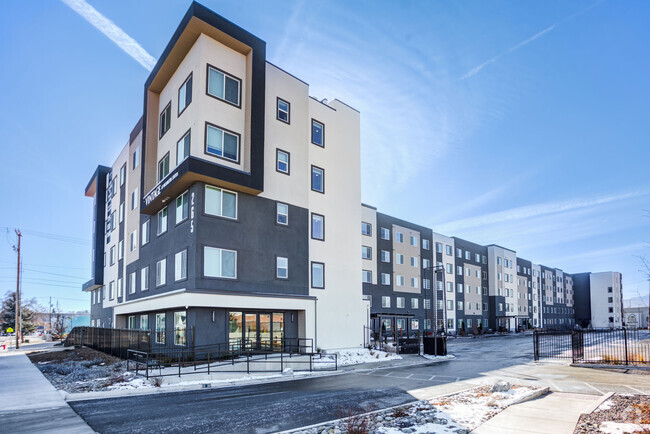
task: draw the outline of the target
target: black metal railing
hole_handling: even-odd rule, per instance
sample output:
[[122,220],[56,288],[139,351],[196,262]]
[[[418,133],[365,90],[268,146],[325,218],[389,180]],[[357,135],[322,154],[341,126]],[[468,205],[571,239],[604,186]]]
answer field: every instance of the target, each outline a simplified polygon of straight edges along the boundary
[[123,329],[103,328],[82,326],[80,327],[74,327],[70,332],[64,342],[64,346],[85,346],[126,360],[128,349],[146,351],[151,351],[151,332],[147,330]]
[[650,338],[644,340],[638,329],[620,328],[622,329],[602,329],[563,331],[535,331],[533,335],[534,353],[535,360],[546,359],[567,359],[575,363],[598,364],[620,364],[627,365],[650,364]]

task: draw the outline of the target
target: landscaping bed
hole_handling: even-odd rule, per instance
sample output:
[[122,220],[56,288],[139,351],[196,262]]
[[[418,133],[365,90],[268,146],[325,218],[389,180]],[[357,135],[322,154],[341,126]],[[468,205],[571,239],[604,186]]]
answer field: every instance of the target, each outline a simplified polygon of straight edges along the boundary
[[650,396],[646,395],[637,395],[615,394],[605,401],[591,413],[582,415],[579,420],[573,434],[610,433],[637,433],[650,434]]

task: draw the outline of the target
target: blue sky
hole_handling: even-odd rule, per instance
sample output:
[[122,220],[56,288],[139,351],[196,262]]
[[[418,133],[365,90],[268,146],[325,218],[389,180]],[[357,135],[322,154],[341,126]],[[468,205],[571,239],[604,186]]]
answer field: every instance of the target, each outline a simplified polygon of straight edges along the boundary
[[[650,181],[647,174],[650,154],[650,25],[650,3],[643,1],[444,1],[400,2],[290,1],[282,2],[205,0],[203,4],[267,41],[267,59],[309,83],[313,97],[343,100],[361,111],[363,201],[378,207],[382,212],[432,227],[436,231],[482,243],[497,243],[513,249],[525,258],[570,272],[618,270],[624,274],[625,298],[649,293],[638,256],[650,253]],[[70,6],[83,7],[82,0],[4,2],[0,7],[0,79],[4,104],[0,105],[1,153],[4,169],[0,173],[0,232],[0,293],[15,289],[14,237],[5,228],[23,228],[24,294],[46,304],[50,295],[65,309],[87,309],[88,299],[79,285],[90,277],[92,201],[82,193],[97,164],[111,164],[140,115],[149,56],[158,58],[189,5],[187,1],[125,1],[89,0],[89,4],[113,24],[114,38],[128,42],[120,47]]]

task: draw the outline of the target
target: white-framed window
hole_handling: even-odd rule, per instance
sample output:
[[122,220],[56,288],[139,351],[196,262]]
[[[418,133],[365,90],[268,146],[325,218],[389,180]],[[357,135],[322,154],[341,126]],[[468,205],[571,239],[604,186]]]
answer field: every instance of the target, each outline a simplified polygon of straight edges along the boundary
[[412,289],[413,288],[418,288],[419,286],[419,278],[415,277],[411,277],[410,281]]
[[429,250],[430,248],[430,241],[427,239],[422,239],[422,248],[425,250]]
[[276,114],[277,119],[281,121],[286,123],[290,123],[290,103],[282,99],[277,98],[277,116]]
[[426,311],[427,310],[431,309],[431,299],[425,298],[423,303],[423,307]]
[[122,240],[121,239],[118,243],[118,260],[122,260],[124,256],[124,241]]
[[238,197],[237,193],[216,187],[206,185],[205,192],[205,214],[233,219],[237,219],[237,207]]
[[381,273],[381,284],[384,285],[390,285],[391,281],[391,278],[389,273]]
[[362,246],[362,259],[372,260],[372,251],[371,247],[367,246]]
[[175,254],[175,281],[183,280],[187,278],[187,251],[186,249],[182,251]]
[[391,306],[391,297],[389,296],[382,296],[382,308],[390,308]]
[[405,308],[405,298],[403,297],[396,297],[396,308],[400,308],[401,309]]
[[463,267],[461,266],[457,266],[457,275],[462,276],[463,274]]
[[159,161],[158,166],[158,182],[162,181],[169,173],[170,167],[169,161],[170,159],[169,153],[168,153]]
[[324,289],[324,279],[325,281],[324,272],[325,264],[320,262],[311,262],[311,284],[312,288]]
[[111,281],[109,284],[109,300],[113,300],[115,297],[115,281]]
[[497,265],[501,265],[502,263],[502,259],[499,255],[497,258]]
[[141,291],[147,291],[149,288],[149,266],[145,266],[147,267],[142,268],[140,273],[141,281]]
[[122,223],[124,220],[124,202],[121,202],[119,206],[119,223]]
[[362,283],[372,283],[372,271],[368,270],[362,270]]
[[416,236],[411,235],[410,238],[410,245],[416,247],[418,246],[418,237]]
[[123,297],[123,280],[122,278],[118,278],[117,283],[117,294],[118,298],[121,297]]
[[470,260],[471,258],[471,253],[469,251],[465,251],[465,258],[466,260]]
[[120,186],[122,186],[125,184],[126,178],[126,164],[124,164],[120,169]]
[[178,117],[192,101],[192,81],[193,75],[191,72],[189,76],[181,86],[178,91]]
[[240,136],[236,133],[206,122],[205,153],[238,163],[239,159]]
[[411,308],[414,309],[418,309],[419,307],[419,299],[417,298],[411,298]]
[[161,286],[166,284],[166,258],[163,258],[156,263],[156,287]]
[[446,291],[449,292],[453,292],[453,282],[446,282]]
[[324,124],[312,118],[311,141],[312,143],[322,147],[324,147]]
[[207,94],[221,100],[236,106],[240,107],[240,94],[241,80],[215,67],[208,65],[208,73]]
[[276,206],[276,223],[283,225],[288,225],[288,216],[289,208],[287,204],[281,203],[278,202]]
[[191,136],[191,132],[189,131],[176,143],[176,166],[180,165],[185,159],[189,157],[190,152]]
[[276,152],[276,170],[281,173],[290,174],[290,155],[288,152],[277,149]]
[[410,263],[412,267],[417,267],[419,266],[418,262],[419,262],[417,257],[411,257],[410,259]]
[[436,252],[439,253],[443,253],[443,247],[442,243],[436,242],[435,244],[436,248]]
[[480,254],[476,253],[475,254],[475,262],[480,263]]
[[288,279],[288,258],[284,257],[277,257],[276,260],[276,278],[283,279]]
[[141,234],[141,245],[145,245],[149,242],[150,224],[150,220],[146,220],[142,225]]
[[390,255],[391,255],[389,251],[381,250],[381,262],[390,263]]
[[395,256],[395,263],[400,265],[404,264],[404,255],[399,253],[396,253]]
[[160,114],[159,119],[159,138],[162,138],[165,133],[170,129],[171,125],[171,100],[163,110]]
[[446,270],[447,274],[452,274],[453,272],[453,265],[451,263],[447,263],[446,266]]
[[131,210],[137,209],[139,200],[138,193],[138,188],[136,187],[133,191],[131,195]]
[[469,277],[471,276],[471,271],[469,267],[466,267],[465,272],[466,270],[466,276]]
[[463,255],[463,253],[462,249],[458,248],[456,250],[456,255],[457,257],[462,259]]
[[417,319],[411,319],[411,330],[419,330],[419,320]]
[[311,238],[318,240],[324,240],[324,216],[316,213],[311,213]]
[[135,316],[133,315],[129,316],[128,317],[128,321],[127,328],[133,330],[131,329],[135,329],[135,323],[136,325]]
[[137,229],[131,233],[130,236],[130,251],[134,251],[137,247],[137,243],[138,239],[137,234]]
[[186,318],[187,316],[185,311],[180,311],[178,312],[174,312],[174,345],[178,345],[182,346],[186,344]]
[[366,222],[362,222],[361,225],[361,231],[362,235],[369,236],[371,236],[372,232],[372,226],[371,224]]
[[450,245],[445,245],[446,249],[446,255],[451,256],[452,256],[452,246]]
[[400,243],[403,243],[404,241],[404,234],[400,232],[396,231],[395,236],[396,241]]
[[463,293],[463,285],[462,283],[458,283],[456,284],[457,288],[457,292],[459,293]]
[[398,275],[395,276],[396,286],[404,286],[404,276]]
[[114,265],[115,261],[115,246],[111,246],[110,249],[110,264],[111,266]]
[[165,313],[157,313],[155,317],[156,336],[155,341],[160,344],[165,344],[165,332],[166,328],[165,319]]
[[471,285],[467,284],[466,285],[466,292],[469,294],[471,294]]
[[128,289],[130,294],[132,294],[136,292],[136,272],[134,271],[129,274],[129,285],[128,283],[129,288]]
[[233,279],[237,277],[237,253],[236,251],[206,246],[204,248],[204,277],[228,278]]
[[457,309],[461,311],[463,310],[463,301],[457,301]]
[[149,326],[148,325],[148,314],[143,314],[141,315],[140,316],[140,330],[148,330]]
[[166,232],[167,230],[168,219],[167,218],[168,213],[168,209],[169,208],[165,207],[159,211],[157,215],[157,235],[160,235]]
[[382,226],[381,231],[381,239],[386,240],[390,240],[390,230],[387,228],[383,228]]
[[452,300],[447,300],[447,310],[452,311],[454,308],[454,301]]

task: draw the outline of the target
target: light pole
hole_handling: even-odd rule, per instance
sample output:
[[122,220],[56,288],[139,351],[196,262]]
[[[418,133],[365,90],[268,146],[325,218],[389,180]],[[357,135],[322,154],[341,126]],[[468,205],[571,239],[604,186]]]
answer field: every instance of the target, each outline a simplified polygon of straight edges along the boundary
[[443,326],[446,331],[446,302],[445,279],[445,272],[443,264],[438,264],[438,265],[427,267],[423,270],[431,270],[433,275],[432,284],[433,298],[432,296],[433,311],[431,316],[435,333],[434,334],[434,352],[437,357],[437,344],[438,330],[437,321],[438,317],[437,300],[437,276],[440,272],[442,276],[442,282],[443,304],[442,308],[443,314]]

